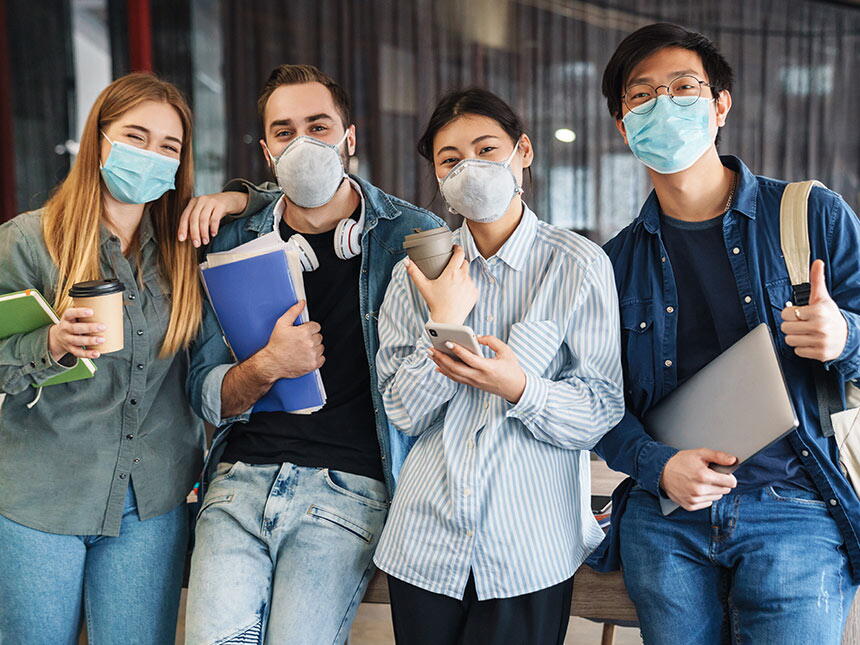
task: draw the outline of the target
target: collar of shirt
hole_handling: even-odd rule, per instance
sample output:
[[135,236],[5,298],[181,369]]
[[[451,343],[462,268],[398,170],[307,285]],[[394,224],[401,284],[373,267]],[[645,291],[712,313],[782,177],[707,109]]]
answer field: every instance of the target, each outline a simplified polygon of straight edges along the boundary
[[[513,233],[493,257],[497,257],[515,271],[520,271],[523,267],[536,237],[537,225],[537,217],[525,203],[523,203],[523,213],[520,221]],[[482,258],[467,223],[465,220],[459,231],[466,259],[471,263],[475,259]]]
[[[743,162],[738,157],[728,155],[719,157],[724,166],[738,173],[738,181],[730,208],[726,215],[731,217],[735,211],[755,221],[759,187],[757,179]],[[652,190],[642,207],[638,216],[634,223],[635,227],[643,226],[651,234],[658,234],[660,230],[660,207],[656,192]]]

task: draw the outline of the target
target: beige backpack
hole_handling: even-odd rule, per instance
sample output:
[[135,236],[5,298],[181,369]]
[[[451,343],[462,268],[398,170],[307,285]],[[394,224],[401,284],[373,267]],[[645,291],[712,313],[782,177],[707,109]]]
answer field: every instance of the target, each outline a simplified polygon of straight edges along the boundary
[[[821,367],[816,368],[815,380],[822,431],[825,436],[833,436],[837,442],[843,474],[849,478],[856,492],[860,496],[860,388],[849,382],[844,384],[846,403],[844,410],[840,396],[841,379]],[[811,261],[808,228],[808,197],[813,186],[825,187],[819,181],[812,180],[788,184],[782,197],[780,214],[781,245],[792,286],[794,305],[801,306],[808,304],[810,289],[809,281]]]

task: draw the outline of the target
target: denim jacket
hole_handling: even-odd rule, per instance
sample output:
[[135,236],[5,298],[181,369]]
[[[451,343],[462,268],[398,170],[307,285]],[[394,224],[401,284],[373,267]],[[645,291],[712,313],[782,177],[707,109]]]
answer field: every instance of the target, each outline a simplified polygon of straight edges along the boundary
[[[365,201],[365,225],[361,240],[360,307],[366,352],[370,369],[370,384],[386,486],[391,496],[399,470],[414,440],[401,433],[388,423],[377,384],[375,357],[379,345],[377,328],[378,314],[395,264],[404,257],[403,238],[417,229],[424,230],[446,225],[441,219],[429,212],[385,193],[362,179],[352,176],[360,188]],[[216,427],[204,472],[204,483],[210,478],[226,446],[225,441],[233,423],[248,421],[250,415],[246,413],[229,418],[221,418],[221,386],[225,375],[236,362],[222,335],[221,330],[210,304],[206,301],[201,332],[191,349],[191,363],[187,385],[190,402],[197,414]],[[251,207],[270,202],[252,216],[228,222],[206,250],[213,252],[228,250],[274,230],[274,208],[282,193],[278,191],[262,192],[252,192]]]
[[[651,438],[639,419],[677,386],[677,292],[670,262],[662,241],[658,200],[653,191],[636,219],[604,247],[614,266],[620,306],[626,412],[622,421],[601,440],[594,450],[614,469],[630,475],[613,493],[612,525],[609,534],[588,562],[601,571],[617,569],[620,564],[618,531],[628,495],[635,483],[655,495],[660,494],[659,481],[664,465],[678,451]],[[788,439],[826,503],[842,534],[856,584],[860,580],[860,501],[841,468],[835,439],[822,436],[813,377],[814,361],[797,357],[780,330],[781,312],[792,298],[790,281],[780,247],[780,201],[787,182],[753,175],[738,158],[722,157],[723,164],[739,173],[734,204],[724,218],[723,231],[725,246],[749,330],[761,322],[768,324],[776,342],[789,390],[801,424]],[[843,383],[860,379],[860,221],[839,195],[822,188],[813,188],[809,201],[809,230],[812,259],[824,259],[827,286],[848,324],[847,342],[841,355],[824,366]]]

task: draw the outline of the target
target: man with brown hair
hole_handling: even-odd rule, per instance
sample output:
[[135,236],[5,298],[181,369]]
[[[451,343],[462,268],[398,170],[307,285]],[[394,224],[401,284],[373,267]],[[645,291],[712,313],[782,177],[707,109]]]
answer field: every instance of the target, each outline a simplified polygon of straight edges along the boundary
[[[256,188],[245,182],[230,183],[227,190],[251,190],[251,199],[234,191],[222,199],[248,215],[225,225],[209,251],[224,251],[276,230],[305,249],[307,267],[318,266],[304,275],[310,320],[294,325],[305,304],[297,303],[276,323],[267,346],[238,364],[226,345],[211,306],[206,308],[202,331],[193,349],[187,389],[196,413],[217,427],[206,468],[207,489],[198,519],[187,610],[187,643],[343,643],[374,568],[371,561],[387,512],[396,474],[411,445],[410,440],[389,426],[376,384],[377,316],[394,264],[403,257],[402,242],[406,234],[444,225],[437,217],[384,192],[348,172],[348,161],[357,146],[347,93],[329,77],[312,66],[282,65],[273,71],[258,100],[264,130],[260,145],[278,184]],[[282,411],[255,411],[256,403],[278,379],[300,376],[319,368],[328,398],[324,408],[310,414],[292,414]]]

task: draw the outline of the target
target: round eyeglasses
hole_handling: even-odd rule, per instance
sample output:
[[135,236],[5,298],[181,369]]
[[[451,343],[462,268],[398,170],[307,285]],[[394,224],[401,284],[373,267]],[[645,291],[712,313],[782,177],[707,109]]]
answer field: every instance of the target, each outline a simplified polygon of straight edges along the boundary
[[676,78],[667,85],[661,85],[654,87],[648,84],[640,83],[629,86],[622,97],[624,103],[630,111],[636,114],[646,114],[653,110],[656,105],[656,100],[659,88],[665,88],[667,94],[674,103],[680,106],[689,106],[696,102],[702,92],[702,87],[713,87],[708,83],[690,75],[684,75]]

